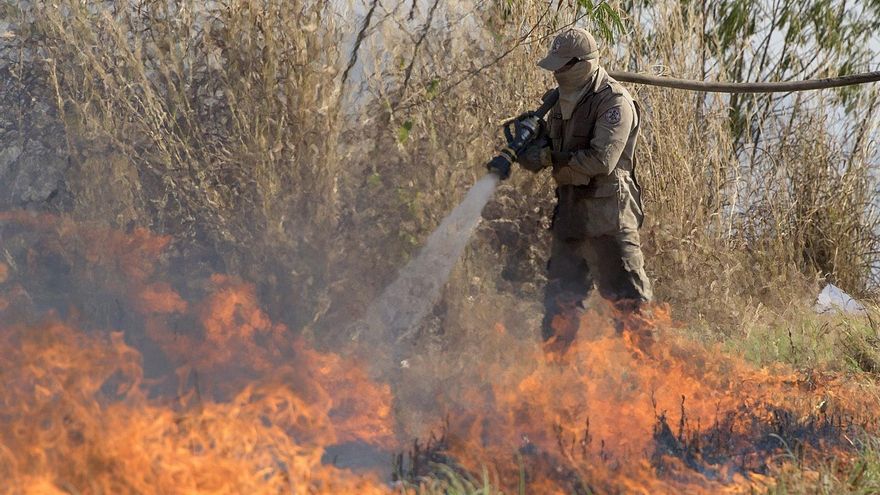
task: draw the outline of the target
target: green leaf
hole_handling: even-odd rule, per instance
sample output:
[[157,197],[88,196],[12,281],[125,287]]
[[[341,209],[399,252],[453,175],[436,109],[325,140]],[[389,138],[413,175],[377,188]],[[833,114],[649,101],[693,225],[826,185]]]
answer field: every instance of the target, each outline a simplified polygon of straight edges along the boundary
[[406,142],[408,139],[413,126],[413,122],[407,119],[398,129],[398,142],[402,144]]
[[595,30],[603,40],[610,43],[614,41],[615,35],[624,33],[625,27],[622,14],[619,9],[604,1],[594,3],[592,0],[576,0],[578,7],[583,9],[587,17],[591,22]]
[[426,95],[428,100],[433,99],[438,94],[440,87],[440,80],[436,78],[431,80],[426,89]]
[[367,177],[367,182],[370,187],[377,187],[381,185],[381,175],[378,173],[374,173]]

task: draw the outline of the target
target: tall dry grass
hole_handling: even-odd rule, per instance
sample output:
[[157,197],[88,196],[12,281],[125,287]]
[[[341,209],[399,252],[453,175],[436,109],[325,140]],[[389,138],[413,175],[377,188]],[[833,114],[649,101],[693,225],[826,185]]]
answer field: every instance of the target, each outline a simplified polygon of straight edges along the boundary
[[[783,313],[792,306],[802,311],[825,280],[863,297],[877,293],[876,255],[878,243],[876,148],[847,142],[848,133],[869,133],[877,129],[876,89],[867,89],[857,102],[849,122],[840,122],[839,101],[822,94],[776,96],[774,110],[760,116],[760,140],[749,143],[743,152],[742,142],[753,139],[733,132],[729,117],[732,97],[679,92],[673,90],[643,87],[636,91],[648,108],[641,163],[649,219],[647,238],[660,298],[672,301],[686,319],[704,321],[708,326],[727,333],[743,329],[748,312]],[[705,70],[705,61],[693,55],[712,42],[703,38],[699,13],[662,3],[651,36],[636,31],[635,36],[644,40],[643,55],[626,54],[629,63],[639,67],[660,66],[676,76],[699,79]],[[853,115],[862,119],[852,126]],[[715,71],[725,73],[725,68],[716,66]]]
[[[532,106],[553,81],[534,66],[556,31],[574,22],[597,27],[577,1],[548,5],[522,1],[492,3],[446,2],[346,5],[321,0],[201,2],[113,2],[61,0],[54,2],[6,2],[3,15],[17,27],[4,57],[27,74],[28,92],[53,110],[41,118],[60,124],[72,167],[67,171],[71,214],[120,226],[141,225],[175,236],[182,286],[198,292],[195,274],[220,270],[254,280],[273,315],[317,333],[342,326],[368,304],[473,181],[499,141],[497,123]],[[730,334],[741,329],[744,314],[767,307],[778,313],[796,300],[805,301],[822,278],[862,296],[874,290],[877,243],[876,190],[876,92],[865,91],[851,115],[864,115],[863,125],[851,129],[860,146],[840,142],[839,117],[834,100],[783,98],[761,119],[761,139],[753,143],[730,124],[729,98],[643,87],[633,89],[644,107],[644,135],[638,157],[648,216],[643,240],[659,298],[672,304],[678,317]],[[502,293],[534,301],[540,292],[553,187],[548,177],[517,173],[486,211],[487,222],[451,284],[438,314],[476,294]],[[723,66],[706,73],[705,49],[715,46],[698,27],[704,19],[686,3],[662,2],[630,7],[627,34],[603,51],[609,69],[643,69],[660,66],[680,77],[717,77]],[[752,153],[743,160],[743,141]]]
[[[60,1],[51,3],[39,2],[6,7],[20,27],[16,36],[29,70],[38,73],[64,131],[74,169],[69,173],[74,216],[105,221],[124,227],[128,224],[146,225],[180,239],[185,263],[267,280],[267,295],[284,292],[314,303],[328,275],[322,254],[331,242],[339,211],[337,180],[344,165],[336,150],[341,130],[338,106],[339,25],[328,3],[275,1],[222,4],[199,2],[133,2],[126,6],[103,2]],[[269,276],[271,266],[282,267],[280,277]],[[290,301],[278,301],[277,306],[290,306]],[[294,319],[312,317],[291,313]]]

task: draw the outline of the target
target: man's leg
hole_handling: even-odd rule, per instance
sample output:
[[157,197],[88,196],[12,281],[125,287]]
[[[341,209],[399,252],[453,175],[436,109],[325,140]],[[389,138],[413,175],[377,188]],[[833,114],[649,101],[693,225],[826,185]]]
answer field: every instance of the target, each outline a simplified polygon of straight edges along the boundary
[[544,317],[542,323],[542,337],[545,342],[555,338],[566,346],[573,340],[579,324],[579,317],[582,301],[589,293],[592,287],[590,272],[581,252],[583,241],[577,240],[563,240],[554,235],[552,242],[551,256],[548,262],[548,281],[544,293]]
[[629,229],[609,235],[589,238],[585,241],[583,253],[594,276],[598,290],[603,297],[613,302],[622,310],[626,312],[637,310],[642,303],[650,301],[653,296],[651,284],[644,270],[644,259],[641,249],[638,231]]
[[595,277],[598,290],[603,297],[613,303],[619,312],[615,320],[615,326],[620,333],[628,328],[630,337],[639,348],[647,350],[654,340],[654,331],[653,324],[644,318],[643,305],[652,299],[652,288],[644,269],[644,258],[641,251],[638,230],[626,230],[615,234],[587,239],[584,244],[584,254]]

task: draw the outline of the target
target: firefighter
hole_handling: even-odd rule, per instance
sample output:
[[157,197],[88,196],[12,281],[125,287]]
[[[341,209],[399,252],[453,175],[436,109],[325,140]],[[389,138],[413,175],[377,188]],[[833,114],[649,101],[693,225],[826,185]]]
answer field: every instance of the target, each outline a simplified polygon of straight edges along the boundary
[[552,249],[548,265],[548,279],[544,297],[545,313],[542,325],[542,338],[549,344],[554,342],[566,348],[574,338],[583,301],[595,283],[600,295],[625,313],[636,311],[653,297],[651,284],[645,272],[639,234],[643,216],[640,188],[635,175],[635,154],[640,122],[639,108],[627,90],[599,65],[598,47],[592,35],[583,29],[571,28],[555,38],[546,57],[538,62],[539,67],[552,72],[558,84],[559,100],[548,115],[545,135],[522,153],[518,161],[523,168],[535,172],[550,168],[556,184],[556,203],[552,224]]

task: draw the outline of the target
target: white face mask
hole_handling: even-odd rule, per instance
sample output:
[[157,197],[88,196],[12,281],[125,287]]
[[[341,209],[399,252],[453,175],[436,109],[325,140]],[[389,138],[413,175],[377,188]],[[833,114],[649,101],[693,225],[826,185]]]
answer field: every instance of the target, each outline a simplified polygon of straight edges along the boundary
[[563,119],[567,120],[571,118],[572,113],[576,105],[589,89],[591,85],[592,79],[599,66],[598,59],[582,60],[563,72],[553,72],[559,86],[560,98],[560,105],[562,112]]

